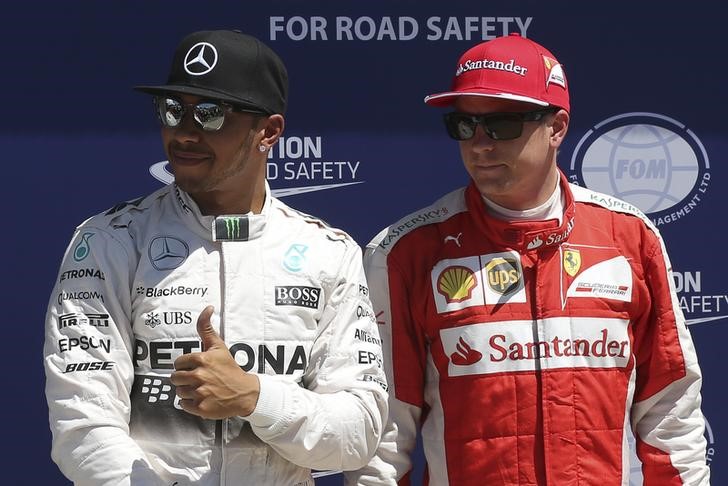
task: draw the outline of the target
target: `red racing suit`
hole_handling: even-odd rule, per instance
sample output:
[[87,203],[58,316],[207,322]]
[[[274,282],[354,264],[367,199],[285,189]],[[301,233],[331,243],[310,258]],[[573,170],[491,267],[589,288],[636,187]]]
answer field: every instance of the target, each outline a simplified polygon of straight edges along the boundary
[[562,174],[563,220],[506,222],[490,216],[476,187],[471,183],[385,229],[367,246],[365,268],[383,341],[390,395],[390,422],[374,459],[358,476],[359,484],[409,484],[412,454],[420,427],[427,464],[425,483],[437,485],[629,485],[630,466],[628,441],[633,433],[646,485],[708,485],[709,479],[700,392],[701,375],[692,341],[680,310],[663,241],[655,227],[639,210],[624,201],[568,184]]

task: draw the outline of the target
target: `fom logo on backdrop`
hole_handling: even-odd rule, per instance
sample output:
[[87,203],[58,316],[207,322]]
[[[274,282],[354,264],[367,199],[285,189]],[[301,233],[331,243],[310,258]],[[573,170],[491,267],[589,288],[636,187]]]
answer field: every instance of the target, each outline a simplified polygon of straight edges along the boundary
[[[568,174],[570,181],[597,191],[616,196],[638,207],[659,227],[688,217],[701,203],[710,186],[711,178],[709,158],[704,146],[695,133],[679,121],[660,114],[639,112],[621,114],[597,123],[579,141],[572,156]],[[728,294],[704,292],[701,283],[701,271],[673,272],[680,303],[689,325],[728,319]]]
[[689,215],[700,203],[710,184],[711,176],[708,156],[700,139],[682,123],[664,115],[651,113],[626,113],[609,118],[597,124],[586,133],[578,143],[571,160],[569,177],[570,181],[597,191],[613,195],[633,204],[650,217],[656,226],[669,224]]
[[[364,183],[360,178],[359,170],[362,163],[358,160],[330,160],[324,156],[324,136],[292,136],[281,137],[276,145],[269,152],[266,175],[273,195],[280,198],[292,195],[325,190]],[[175,178],[169,170],[167,160],[152,164],[149,170],[152,176],[164,184],[170,184]]]

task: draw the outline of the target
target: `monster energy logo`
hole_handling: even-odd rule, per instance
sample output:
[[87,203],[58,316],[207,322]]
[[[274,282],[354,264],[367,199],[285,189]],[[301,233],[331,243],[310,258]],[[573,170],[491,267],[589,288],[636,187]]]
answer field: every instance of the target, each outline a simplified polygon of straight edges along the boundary
[[214,236],[215,241],[246,241],[248,238],[248,221],[246,217],[240,216],[220,216],[215,219],[214,226],[215,233]]
[[76,262],[80,262],[86,258],[90,252],[89,243],[89,239],[95,234],[87,232],[82,235],[81,240],[74,248],[73,257]]

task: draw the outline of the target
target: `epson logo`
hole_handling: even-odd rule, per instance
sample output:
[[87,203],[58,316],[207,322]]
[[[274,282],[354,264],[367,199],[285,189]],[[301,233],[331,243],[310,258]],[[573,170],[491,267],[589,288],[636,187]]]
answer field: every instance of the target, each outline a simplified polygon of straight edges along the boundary
[[275,286],[275,305],[289,305],[310,308],[318,308],[321,291],[320,288],[304,286]]
[[107,354],[110,353],[111,343],[110,339],[106,338],[99,338],[92,336],[82,336],[80,337],[62,338],[58,340],[59,351],[63,353],[68,351],[72,351],[77,348],[86,351],[93,349],[103,349]]

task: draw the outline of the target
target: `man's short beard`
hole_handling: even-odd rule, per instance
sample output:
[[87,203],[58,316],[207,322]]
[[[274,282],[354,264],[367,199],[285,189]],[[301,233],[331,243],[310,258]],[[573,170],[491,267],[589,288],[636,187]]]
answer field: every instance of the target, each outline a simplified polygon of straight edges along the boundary
[[247,136],[241,147],[240,153],[244,154],[242,159],[238,160],[236,164],[228,167],[222,172],[218,174],[213,174],[210,178],[201,180],[183,178],[179,180],[175,177],[175,180],[179,188],[190,194],[205,193],[216,190],[222,182],[244,170],[248,165],[250,159],[252,140],[255,134],[254,130],[249,130]]

